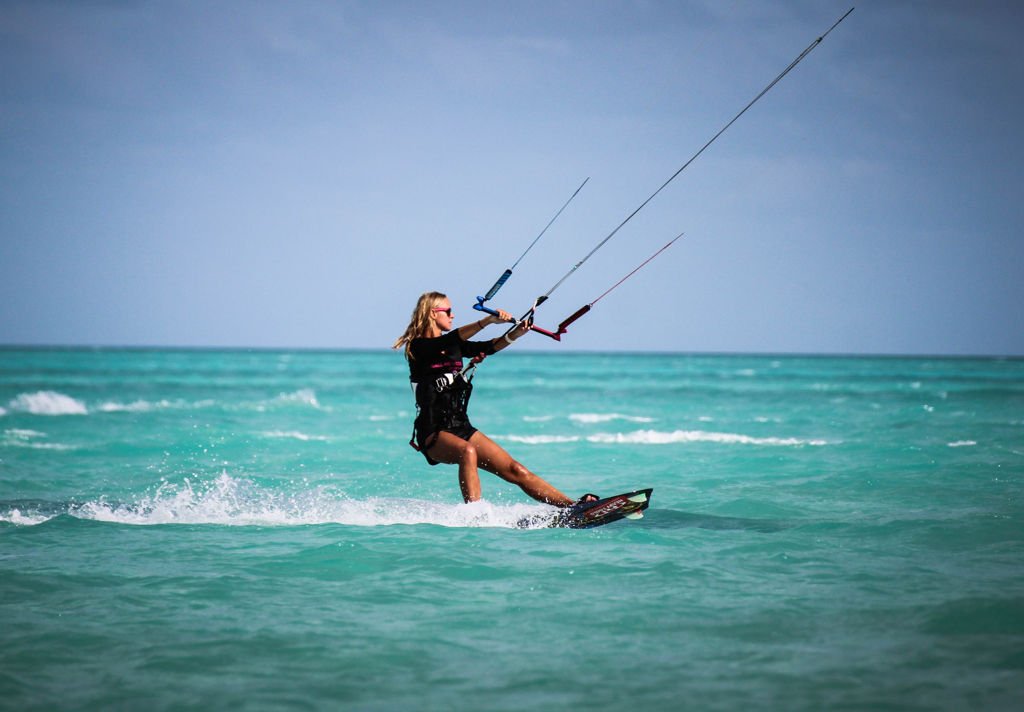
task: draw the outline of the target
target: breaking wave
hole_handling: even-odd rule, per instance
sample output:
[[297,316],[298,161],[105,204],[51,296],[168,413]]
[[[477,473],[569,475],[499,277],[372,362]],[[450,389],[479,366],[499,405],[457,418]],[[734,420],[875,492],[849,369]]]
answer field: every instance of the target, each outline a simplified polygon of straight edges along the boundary
[[633,432],[599,433],[584,436],[570,435],[521,435],[509,434],[494,437],[500,440],[531,445],[541,445],[577,442],[582,440],[597,444],[656,445],[695,443],[713,443],[730,445],[781,446],[795,447],[808,446],[823,446],[829,444],[827,440],[813,439],[766,437],[755,437],[742,434],[684,430],[667,431],[645,430],[638,430]]
[[668,432],[649,430],[640,430],[629,433],[597,434],[587,436],[587,440],[594,443],[637,444],[647,444],[656,445],[680,443],[708,443],[777,446],[820,446],[827,445],[828,441],[817,439],[782,438],[774,437],[754,437],[741,434],[683,430]]
[[244,402],[219,402],[212,399],[189,401],[181,399],[148,401],[143,399],[123,400],[110,399],[91,404],[57,391],[50,390],[22,393],[11,400],[6,407],[0,407],[0,417],[12,411],[35,415],[52,416],[128,413],[136,414],[172,410],[190,410],[220,407],[229,410],[252,410],[263,412],[284,407],[303,406],[326,412],[332,410],[322,405],[313,389],[305,388],[290,392],[282,393],[264,400]]
[[84,403],[67,395],[54,391],[45,390],[32,393],[22,393],[9,402],[9,408],[14,411],[25,412],[36,415],[56,416],[65,415],[87,415],[88,411]]

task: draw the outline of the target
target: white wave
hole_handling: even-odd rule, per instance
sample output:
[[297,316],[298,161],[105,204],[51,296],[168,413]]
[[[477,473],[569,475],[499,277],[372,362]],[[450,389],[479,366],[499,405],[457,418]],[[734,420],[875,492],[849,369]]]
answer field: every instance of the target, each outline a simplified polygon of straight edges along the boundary
[[35,438],[46,437],[46,433],[28,429],[6,429],[3,434],[9,438],[14,439],[27,440]]
[[502,435],[500,436],[494,436],[498,439],[507,441],[534,445],[577,442],[580,438],[576,436],[544,435]]
[[139,400],[132,403],[126,404],[115,402],[104,402],[97,407],[97,410],[104,412],[148,412],[154,409],[156,406],[150,402]]
[[404,499],[374,498],[354,501],[322,488],[292,493],[268,490],[249,481],[222,474],[211,482],[204,483],[187,480],[180,484],[164,483],[153,493],[130,503],[113,504],[103,499],[70,507],[67,513],[78,518],[132,525],[203,524],[238,526],[285,526],[335,524],[358,526],[382,526],[428,524],[450,527],[514,527],[522,518],[543,516],[554,511],[550,506],[536,504],[500,505],[485,501],[468,504],[456,504]]
[[47,437],[47,434],[37,431],[25,429],[8,429],[4,431],[4,437],[0,441],[0,445],[32,449],[61,451],[75,449],[70,446],[57,443],[43,442],[39,442],[39,439]]
[[523,422],[550,422],[555,417],[552,415],[544,415],[542,416],[523,416]]
[[51,519],[53,515],[47,515],[36,513],[22,513],[18,508],[14,508],[7,512],[0,512],[0,522],[5,522],[20,526],[35,526]]
[[963,440],[961,441],[956,441],[947,443],[947,446],[952,448],[965,447],[976,446],[978,442],[971,440]]
[[297,431],[270,431],[262,433],[264,437],[275,438],[289,438],[304,441],[317,441],[326,442],[330,439],[325,436],[310,435]]
[[14,440],[12,441],[4,441],[0,444],[20,448],[39,450],[62,451],[66,451],[76,449],[68,445],[57,443],[21,441]]
[[5,408],[1,406],[0,407],[0,417],[4,416],[7,412]]
[[54,391],[40,391],[32,393],[23,393],[19,395],[8,404],[11,409],[30,413],[36,415],[56,416],[61,415],[86,415],[88,411],[84,403],[64,394]]
[[625,415],[617,413],[580,413],[578,414],[570,414],[569,419],[576,422],[587,424],[594,424],[603,423],[620,420],[637,423],[652,423],[654,419],[649,417]]
[[339,504],[332,516],[332,522],[358,526],[383,526],[428,524],[438,526],[461,528],[467,527],[488,528],[516,528],[519,521],[524,519],[543,518],[556,510],[546,505],[528,504],[500,505],[484,500],[472,503],[456,504],[404,499],[373,498],[365,501],[350,500]]
[[303,404],[318,409],[322,408],[313,389],[305,388],[289,393],[282,393],[276,398],[279,402]]
[[116,401],[110,401],[100,404],[96,409],[103,412],[129,412],[133,413],[150,412],[156,410],[196,408],[203,408],[212,406],[215,402],[211,400],[198,401],[191,405],[182,400],[170,400],[164,399],[154,402],[146,401],[141,399],[130,403],[123,403]]
[[774,437],[760,438],[740,434],[699,431],[689,431],[679,430],[668,432],[649,430],[640,430],[629,433],[604,433],[587,436],[588,442],[607,444],[667,444],[707,442],[711,443],[777,446],[822,446],[828,443],[823,440],[808,440],[793,438],[778,438]]

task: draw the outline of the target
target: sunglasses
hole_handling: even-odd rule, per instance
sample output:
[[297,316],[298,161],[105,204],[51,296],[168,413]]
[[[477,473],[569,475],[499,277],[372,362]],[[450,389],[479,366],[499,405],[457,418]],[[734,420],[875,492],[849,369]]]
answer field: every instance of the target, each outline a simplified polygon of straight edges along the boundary
[[449,317],[451,317],[452,311],[451,307],[446,308],[432,308],[431,311],[434,312],[443,312]]

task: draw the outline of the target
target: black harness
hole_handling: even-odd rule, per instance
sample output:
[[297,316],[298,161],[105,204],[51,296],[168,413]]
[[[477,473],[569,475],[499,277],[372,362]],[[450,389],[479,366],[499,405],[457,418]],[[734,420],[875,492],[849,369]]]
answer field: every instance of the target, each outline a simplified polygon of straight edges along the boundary
[[[436,379],[431,383],[412,383],[415,398],[417,415],[414,421],[412,435],[409,444],[420,453],[431,445],[425,439],[443,430],[457,431],[469,425],[468,406],[473,390],[472,377],[467,378],[461,373],[450,373]],[[423,447],[419,444],[421,432],[424,439]]]

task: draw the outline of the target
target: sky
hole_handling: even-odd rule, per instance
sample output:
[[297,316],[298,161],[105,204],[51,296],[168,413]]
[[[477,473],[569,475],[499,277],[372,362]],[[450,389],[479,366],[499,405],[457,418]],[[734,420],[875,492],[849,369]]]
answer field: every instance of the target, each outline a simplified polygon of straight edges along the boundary
[[[387,349],[405,327],[418,295],[432,289],[450,295],[457,325],[480,317],[471,305],[511,266],[585,178],[590,181],[516,268],[491,305],[519,315],[584,257],[849,8],[854,0],[592,0],[315,2],[6,0],[0,4],[0,345]],[[857,0],[852,14],[560,286],[537,312],[537,324],[549,328],[598,296],[681,231],[685,236],[593,307],[557,344],[534,333],[522,347],[541,350],[1024,356],[1024,8],[1015,2]]]

